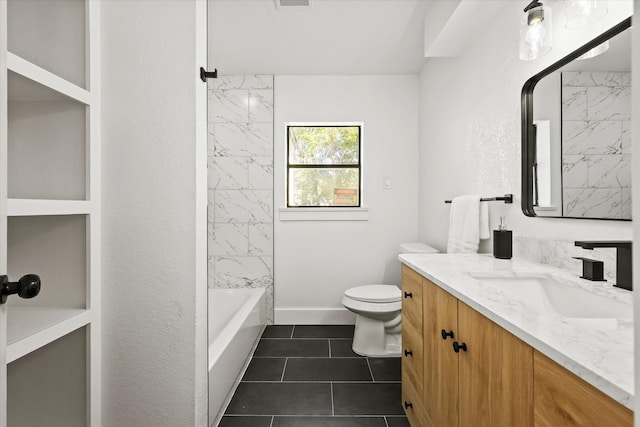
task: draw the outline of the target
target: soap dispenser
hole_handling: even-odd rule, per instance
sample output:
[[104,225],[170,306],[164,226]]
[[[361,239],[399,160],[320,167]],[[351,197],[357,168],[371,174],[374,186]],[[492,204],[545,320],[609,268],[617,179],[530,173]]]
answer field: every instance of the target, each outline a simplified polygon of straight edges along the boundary
[[502,259],[512,259],[512,231],[506,229],[503,215],[500,218],[500,223],[497,230],[493,230],[493,253],[495,258]]

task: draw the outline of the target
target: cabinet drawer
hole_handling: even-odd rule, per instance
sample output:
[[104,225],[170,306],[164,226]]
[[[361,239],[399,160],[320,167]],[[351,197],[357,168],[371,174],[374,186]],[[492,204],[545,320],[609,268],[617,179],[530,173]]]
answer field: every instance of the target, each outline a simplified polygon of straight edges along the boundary
[[417,391],[410,383],[403,381],[402,384],[402,400],[403,408],[411,426],[414,427],[433,427],[433,424],[427,415],[423,405],[422,404],[422,394]]
[[410,382],[413,388],[422,396],[423,384],[423,341],[422,336],[417,333],[410,327],[403,329],[402,337],[402,383]]
[[549,427],[563,425],[571,425],[589,427],[615,426],[620,427],[631,427],[633,423],[633,413],[625,407],[539,352],[534,351],[534,427]]
[[422,335],[422,276],[403,264],[402,269],[402,324],[403,329],[411,329],[421,337]]

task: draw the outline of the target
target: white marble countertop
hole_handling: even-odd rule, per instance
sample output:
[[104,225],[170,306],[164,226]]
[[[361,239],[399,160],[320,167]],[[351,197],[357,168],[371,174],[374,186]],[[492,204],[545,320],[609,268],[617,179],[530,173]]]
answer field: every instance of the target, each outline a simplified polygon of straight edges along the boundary
[[[399,260],[536,349],[633,411],[634,376],[633,347],[632,292],[614,288],[611,283],[590,281],[578,278],[580,273],[561,269],[520,259],[500,260],[489,254],[401,254]],[[551,278],[562,283],[613,299],[624,304],[618,318],[598,318],[564,317],[547,304],[543,304],[525,293],[519,294],[507,288],[479,280],[483,275],[511,277],[518,275],[538,275]]]

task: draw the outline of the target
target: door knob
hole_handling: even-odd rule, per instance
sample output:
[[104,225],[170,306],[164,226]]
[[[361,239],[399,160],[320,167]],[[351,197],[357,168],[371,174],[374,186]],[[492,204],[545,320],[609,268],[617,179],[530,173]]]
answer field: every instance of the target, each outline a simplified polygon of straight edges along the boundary
[[17,282],[9,282],[8,276],[4,275],[0,275],[0,304],[6,303],[8,296],[14,294],[18,294],[19,297],[24,298],[33,298],[39,294],[41,286],[41,281],[38,275],[32,274],[23,275]]
[[404,298],[412,298],[412,293],[410,292],[404,292]]
[[404,403],[405,409],[413,408],[413,406],[411,402],[405,401]]
[[410,350],[404,350],[404,355],[407,356],[412,356],[412,351]]

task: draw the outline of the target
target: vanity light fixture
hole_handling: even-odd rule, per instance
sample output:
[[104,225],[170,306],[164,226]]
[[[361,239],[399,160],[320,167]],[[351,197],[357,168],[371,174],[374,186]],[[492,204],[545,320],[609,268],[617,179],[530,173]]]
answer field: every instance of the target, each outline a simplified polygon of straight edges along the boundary
[[520,31],[519,56],[521,60],[534,60],[546,54],[551,50],[552,40],[552,15],[550,7],[543,6],[542,1],[534,0],[523,9],[525,13],[521,20]]
[[603,18],[608,12],[605,1],[601,0],[565,0],[565,13],[566,19],[565,26],[569,29],[576,29],[588,27]]

